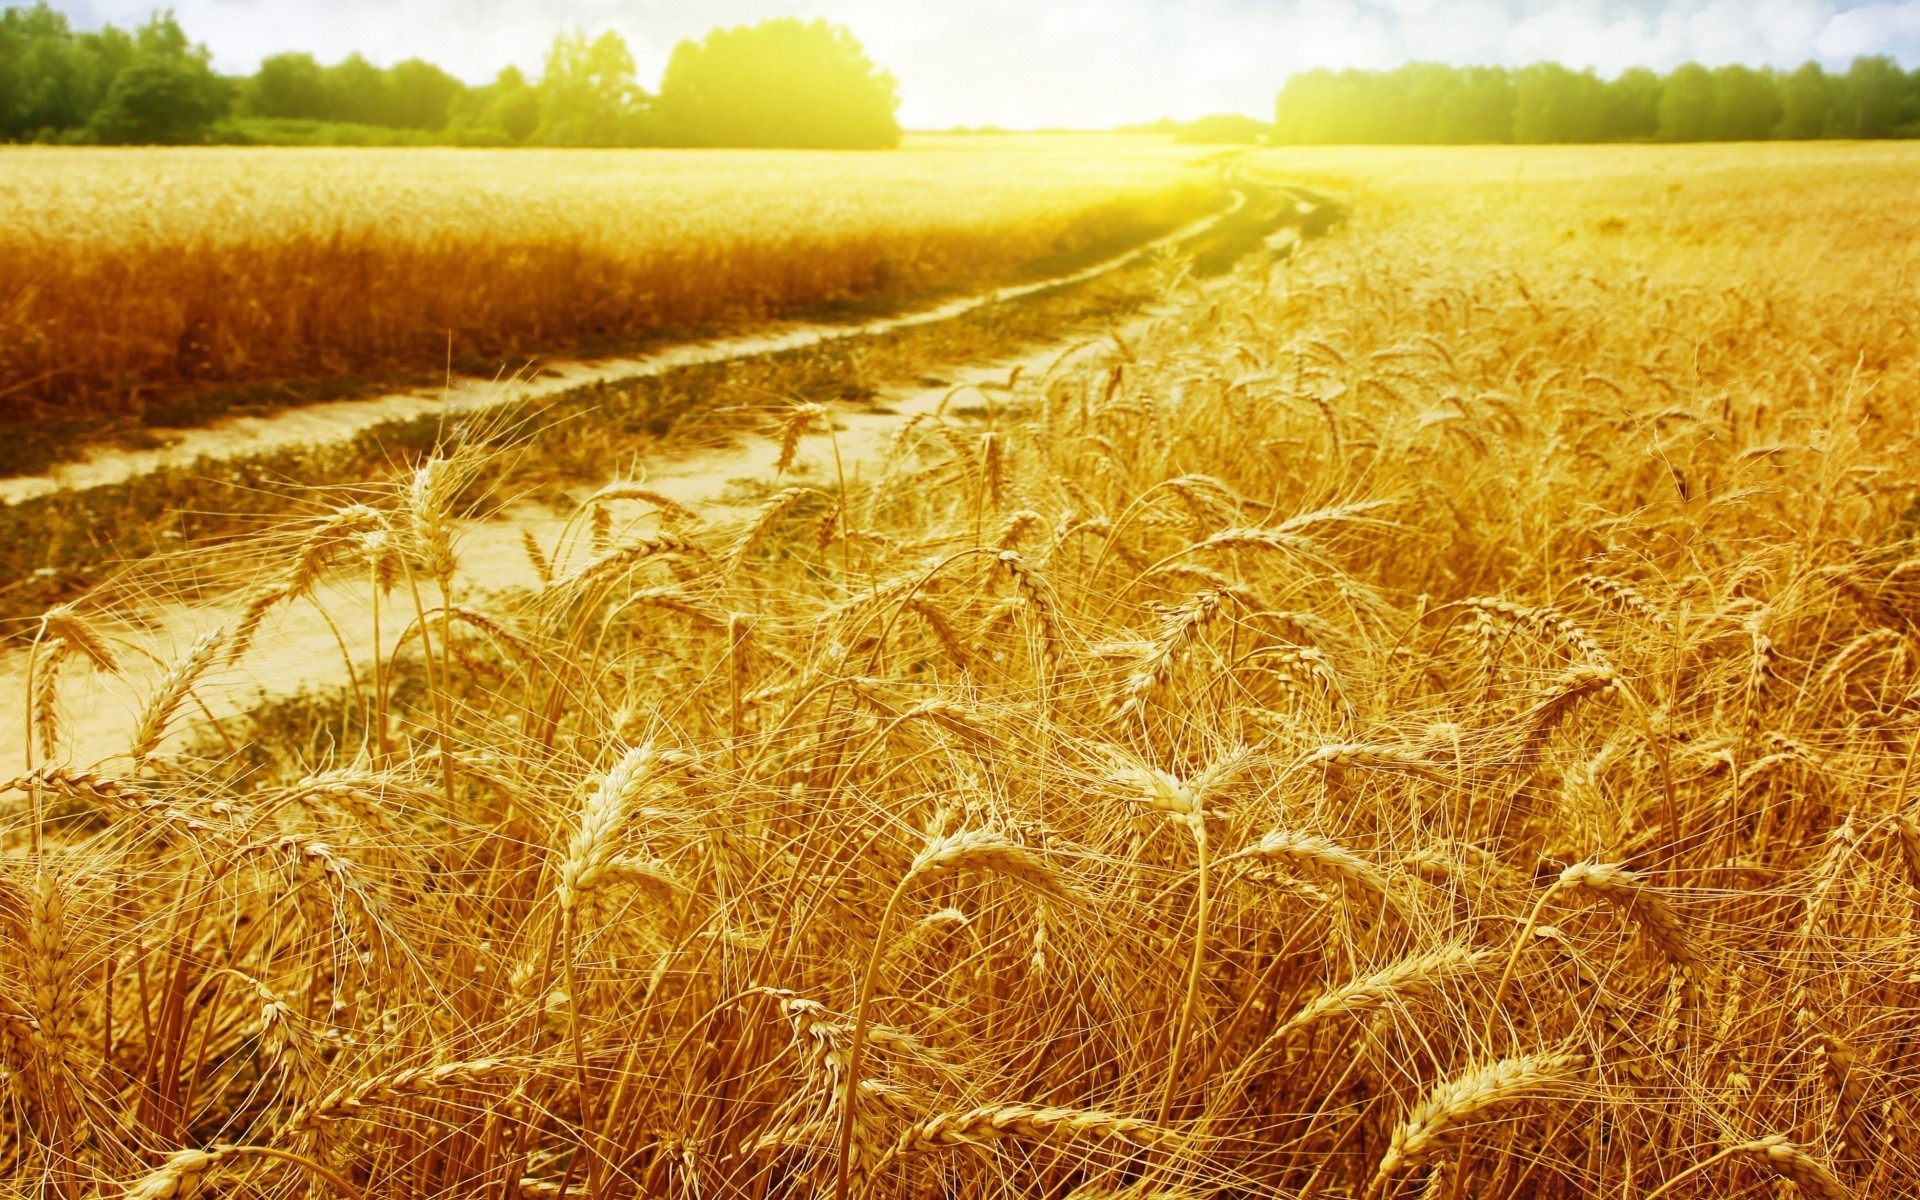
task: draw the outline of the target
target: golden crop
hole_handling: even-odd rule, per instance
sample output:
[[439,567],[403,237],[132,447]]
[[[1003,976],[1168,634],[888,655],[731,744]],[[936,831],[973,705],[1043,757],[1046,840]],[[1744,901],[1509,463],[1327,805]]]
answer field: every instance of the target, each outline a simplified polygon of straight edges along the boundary
[[845,301],[889,300],[996,280],[1025,265],[1078,254],[1196,214],[1218,189],[1189,153],[1127,138],[928,139],[891,154],[732,151],[198,150],[10,148],[0,152],[0,404],[49,419],[106,411],[135,413],[157,391],[408,371],[427,365],[590,349],[632,337],[783,314]]
[[[984,422],[949,414],[905,424],[883,461],[835,474],[824,411],[798,408],[781,433],[827,469],[769,480],[755,516],[718,525],[629,481],[584,503],[560,536],[526,529],[537,585],[493,590],[464,570],[482,451],[464,447],[307,526],[210,642],[187,650],[150,700],[129,754],[87,771],[53,757],[8,794],[0,989],[11,1179],[46,1193],[426,1196],[985,1197],[1884,1197],[1920,1188],[1920,894],[1917,355],[1920,156],[1902,147],[1266,154],[1259,169],[1341,193],[1355,220],[1284,264],[1250,263],[1218,289],[1178,291],[1164,316],[1025,376]],[[262,616],[311,601],[349,630],[398,605],[413,629],[344,688],[180,744],[195,686],[273,649]],[[55,612],[39,644],[43,672],[113,653],[91,617]]]

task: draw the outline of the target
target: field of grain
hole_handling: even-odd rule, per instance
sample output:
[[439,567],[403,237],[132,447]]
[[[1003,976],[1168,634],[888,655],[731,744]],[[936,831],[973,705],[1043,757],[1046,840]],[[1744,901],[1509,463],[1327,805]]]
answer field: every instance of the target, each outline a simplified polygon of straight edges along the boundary
[[[1204,288],[1176,281],[1152,327],[1074,347],[997,395],[904,420],[877,462],[842,462],[829,410],[794,408],[744,519],[712,520],[635,480],[614,479],[561,523],[525,527],[526,586],[460,585],[463,517],[514,477],[476,437],[280,538],[226,627],[179,651],[119,756],[71,763],[60,737],[64,681],[114,668],[138,640],[86,605],[49,613],[34,653],[34,769],[6,791],[0,942],[1,1170],[23,1195],[442,1197],[1460,1198],[1526,1200],[1899,1196],[1920,1188],[1920,640],[1918,153],[1896,146],[1265,152],[1256,169],[1344,197],[1354,219],[1333,236]],[[196,718],[195,689],[271,655],[278,614],[313,604],[343,628],[404,614],[349,685],[282,699],[216,727]]]
[[408,372],[448,361],[475,367],[520,356],[594,349],[624,339],[995,283],[1028,267],[1102,251],[1197,215],[1220,194],[1215,173],[1193,165],[1197,153],[1136,139],[1089,136],[1049,139],[923,138],[890,155],[742,151],[646,152],[213,148],[198,150],[10,147],[0,151],[0,414],[48,422],[92,415],[134,418],[190,390]]

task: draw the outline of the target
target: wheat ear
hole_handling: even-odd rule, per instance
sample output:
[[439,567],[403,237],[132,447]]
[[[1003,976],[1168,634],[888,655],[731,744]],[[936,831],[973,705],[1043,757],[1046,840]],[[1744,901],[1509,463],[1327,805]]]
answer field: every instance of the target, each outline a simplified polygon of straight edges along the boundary
[[812,487],[796,486],[777,493],[762,504],[726,551],[723,560],[723,573],[730,577],[779,521],[805,496],[819,494]]
[[1580,1054],[1528,1054],[1505,1059],[1465,1072],[1434,1087],[1394,1130],[1387,1148],[1365,1193],[1369,1198],[1379,1195],[1395,1173],[1424,1164],[1466,1124],[1563,1085],[1587,1060]]
[[58,697],[60,672],[65,663],[75,652],[72,644],[64,638],[56,637],[36,645],[37,659],[31,683],[32,691],[29,701],[29,722],[43,758],[52,759],[57,754],[60,738]]
[[190,1200],[199,1193],[202,1177],[226,1160],[244,1156],[266,1157],[298,1165],[329,1183],[347,1200],[363,1200],[358,1189],[334,1169],[300,1154],[267,1146],[244,1145],[240,1146],[218,1146],[211,1150],[187,1149],[173,1152],[161,1166],[127,1187],[122,1194],[123,1200]]
[[612,575],[625,568],[649,558],[671,555],[697,554],[700,548],[684,538],[667,533],[632,538],[621,545],[596,556],[568,575],[555,580],[554,587],[578,586],[583,587]]
[[1050,868],[1032,850],[1014,843],[1003,834],[986,828],[959,832],[931,840],[914,860],[902,882],[902,886],[940,873],[968,869],[989,871],[1007,877],[1035,890],[1064,899],[1075,899],[1077,894],[1061,882]]
[[859,1082],[864,1050],[869,1039],[868,1020],[876,984],[888,943],[888,937],[896,910],[912,885],[919,880],[966,868],[992,871],[1043,893],[1064,897],[1074,896],[1037,855],[996,831],[976,828],[930,839],[895,886],[879,919],[861,980],[851,1042],[847,1052],[834,1195],[835,1200],[846,1200],[853,1161],[853,1139],[858,1126]]
[[1214,1104],[1216,1110],[1232,1105],[1262,1063],[1274,1050],[1323,1022],[1339,1016],[1362,1016],[1397,1000],[1403,1000],[1428,992],[1454,979],[1484,970],[1492,955],[1488,950],[1475,951],[1459,945],[1449,945],[1421,954],[1408,956],[1381,969],[1320,993],[1260,1042],[1228,1075]]
[[64,1066],[73,1015],[72,1003],[71,952],[66,929],[66,897],[60,880],[54,872],[43,868],[37,875],[29,904],[26,954],[29,979],[37,1018],[37,1041],[49,1065]]
[[1147,1148],[1177,1145],[1182,1140],[1179,1134],[1159,1124],[1096,1110],[1016,1104],[1006,1104],[935,1116],[910,1126],[890,1148],[880,1165],[902,1156],[931,1152],[956,1146],[979,1145],[1002,1139],[1041,1141],[1056,1137],[1085,1137],[1111,1139]]
[[223,631],[213,630],[199,636],[184,656],[167,671],[143,710],[135,730],[129,755],[136,765],[145,762],[157,749],[180,705],[212,663],[223,638]]
[[1278,1044],[1332,1017],[1365,1013],[1398,998],[1404,998],[1432,990],[1453,979],[1474,974],[1487,966],[1494,952],[1485,949],[1475,950],[1452,944],[1420,955],[1409,956],[1384,968],[1328,990],[1306,1004],[1269,1037],[1269,1043]]
[[520,532],[523,551],[538,580],[543,587],[551,584],[554,577],[550,558],[530,529],[522,528]]
[[1187,602],[1163,616],[1161,630],[1123,685],[1118,699],[1116,716],[1122,719],[1131,714],[1142,712],[1151,693],[1166,681],[1179,659],[1181,653],[1219,613],[1226,594],[1215,588],[1194,594]]
[[793,464],[801,439],[812,430],[816,422],[824,420],[829,416],[825,407],[816,403],[804,403],[796,406],[789,411],[782,424],[779,451],[774,467],[775,476],[785,474]]
[[96,670],[111,674],[119,672],[118,661],[100,633],[68,603],[49,610],[42,616],[43,640],[64,639],[73,649],[86,657]]
[[186,1149],[173,1152],[159,1167],[128,1186],[123,1194],[125,1200],[187,1200],[198,1193],[201,1177],[227,1157],[226,1152]]
[[1637,925],[1648,939],[1674,966],[1690,972],[1697,960],[1678,919],[1665,897],[1645,886],[1639,875],[1617,864],[1582,863],[1567,868],[1559,878],[1562,887],[1582,890],[1607,900]]
[[632,749],[601,779],[585,803],[558,874],[557,896],[562,909],[572,909],[580,895],[597,885],[613,857],[614,846],[620,826],[651,779],[659,758],[651,743]]
[[644,503],[651,506],[669,523],[679,525],[697,525],[701,523],[700,515],[685,505],[661,493],[632,482],[616,482],[602,488],[587,500],[587,504],[604,505],[624,501]]
[[1385,904],[1397,906],[1389,881],[1380,870],[1346,848],[1323,836],[1282,829],[1267,832],[1256,844],[1237,852],[1222,861],[1257,859],[1282,862],[1294,868],[1335,877],[1373,893]]
[[1042,657],[1043,679],[1056,676],[1062,652],[1063,635],[1057,600],[1045,579],[1015,550],[1003,550],[998,553],[997,561],[1008,574],[1040,624],[1044,645]]
[[1659,1200],[1673,1191],[1683,1182],[1730,1158],[1745,1157],[1770,1170],[1781,1179],[1791,1181],[1800,1192],[1825,1200],[1853,1200],[1853,1195],[1826,1164],[1795,1144],[1785,1134],[1773,1134],[1756,1140],[1728,1146],[1711,1156],[1680,1171],[1645,1196],[1642,1200]]
[[323,1123],[360,1117],[371,1109],[405,1103],[412,1099],[453,1089],[474,1086],[500,1077],[525,1073],[529,1067],[524,1061],[493,1058],[402,1069],[343,1085],[299,1109],[288,1121],[284,1131],[291,1134],[312,1130]]

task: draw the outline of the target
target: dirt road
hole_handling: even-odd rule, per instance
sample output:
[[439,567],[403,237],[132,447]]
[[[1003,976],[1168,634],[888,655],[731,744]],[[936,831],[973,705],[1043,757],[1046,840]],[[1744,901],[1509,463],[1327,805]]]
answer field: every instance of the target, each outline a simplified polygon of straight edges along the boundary
[[[61,745],[55,762],[112,770],[125,750],[144,703],[165,671],[202,633],[233,625],[242,600],[235,597],[151,606],[141,613],[142,627],[115,627],[120,671],[109,675],[71,661],[59,676],[58,704]],[[358,578],[323,582],[311,599],[278,609],[267,619],[252,651],[238,665],[211,670],[195,690],[196,701],[217,718],[246,711],[266,697],[339,685],[373,653],[376,634],[371,590]],[[787,476],[790,482],[833,478],[835,444],[850,485],[877,469],[893,434],[905,420],[940,409],[958,420],[985,410],[1015,371],[1041,375],[1068,354],[1114,354],[1114,343],[1089,345],[1083,337],[951,372],[947,386],[896,388],[866,402],[831,405],[836,436],[809,438]],[[690,448],[658,455],[633,480],[696,511],[711,526],[738,520],[759,485],[771,482],[779,447],[765,436],[748,433],[719,448]],[[251,425],[231,421],[165,453],[203,455],[250,452],[278,438],[346,437],[369,425],[441,405],[487,406],[525,398],[499,388],[469,387],[445,397],[398,396],[291,413]],[[477,591],[537,582],[520,537],[526,528],[551,547],[566,524],[565,513],[523,504],[490,520],[462,522],[457,534],[457,589]],[[842,327],[810,327],[684,348],[645,360],[580,364],[520,386],[557,391],[595,380],[624,378],[689,362],[744,356],[857,334]],[[15,650],[0,659],[0,779],[18,774],[27,759],[27,653]],[[941,320],[1008,296],[1093,277],[1139,256],[1137,252],[1067,277],[954,302],[940,308],[859,328],[866,333]],[[103,479],[151,468],[149,455],[105,456],[67,469],[64,479]],[[390,648],[413,615],[388,602],[379,622],[379,645]],[[1140,313],[1114,331],[1129,341],[1159,314]],[[1193,235],[1190,227],[1160,241],[1168,246]],[[17,487],[44,486],[30,481],[8,481]]]
[[678,368],[762,356],[835,341],[876,336],[903,329],[947,321],[986,306],[1099,278],[1156,251],[1189,241],[1239,212],[1250,200],[1245,190],[1235,190],[1227,208],[1078,271],[962,297],[925,309],[856,325],[780,324],[751,334],[679,345],[643,357],[550,361],[528,376],[509,380],[454,378],[443,388],[410,390],[367,399],[314,404],[285,410],[269,416],[231,418],[183,433],[167,446],[147,450],[103,449],[79,461],[62,465],[44,474],[0,479],[0,503],[11,504],[63,488],[79,489],[113,483],[166,466],[252,455],[286,446],[343,441],[379,425],[447,412],[469,413],[551,396],[590,384],[620,382],[658,375]]

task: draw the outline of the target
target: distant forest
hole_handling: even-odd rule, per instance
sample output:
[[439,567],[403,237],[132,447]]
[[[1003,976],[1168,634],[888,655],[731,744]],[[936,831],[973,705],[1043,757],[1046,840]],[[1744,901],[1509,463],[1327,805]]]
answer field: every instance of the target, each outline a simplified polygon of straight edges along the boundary
[[[554,40],[537,80],[507,66],[489,83],[474,87],[421,58],[381,68],[356,54],[329,65],[299,51],[270,56],[251,77],[221,76],[168,12],[135,30],[74,31],[64,15],[40,1],[0,12],[0,141],[91,143],[246,143],[885,148],[899,144],[897,83],[842,26],[785,18],[721,30],[677,46],[655,91],[641,87],[630,50],[618,33],[563,33]],[[1635,68],[1610,79],[1546,62],[1516,69],[1417,63],[1386,71],[1316,69],[1291,76],[1278,97],[1273,125],[1231,114],[1133,128],[1172,133],[1178,141],[1295,144],[1561,143],[1920,137],[1920,75],[1879,56],[1857,58],[1843,74],[1810,62],[1792,71],[1686,64],[1666,75]]]
[[1291,76],[1280,93],[1269,141],[1281,144],[1399,144],[1673,142],[1920,137],[1920,70],[1905,73],[1890,57],[1858,57],[1846,72],[1833,75],[1812,61],[1790,72],[1733,65],[1711,68],[1689,63],[1664,76],[1647,69],[1630,69],[1612,80],[1548,63],[1514,69],[1415,63],[1391,71],[1315,70]]
[[537,82],[510,66],[484,86],[472,86],[420,58],[381,68],[356,55],[326,66],[307,53],[285,53],[266,58],[251,77],[221,77],[168,12],[159,14],[135,31],[74,32],[65,16],[41,2],[0,12],[0,141],[167,144],[221,142],[598,146],[660,145],[885,148],[899,143],[897,82],[874,64],[848,30],[820,21],[781,19],[721,30],[677,46],[656,92],[640,87],[630,49],[617,33],[562,33],[552,44]]

